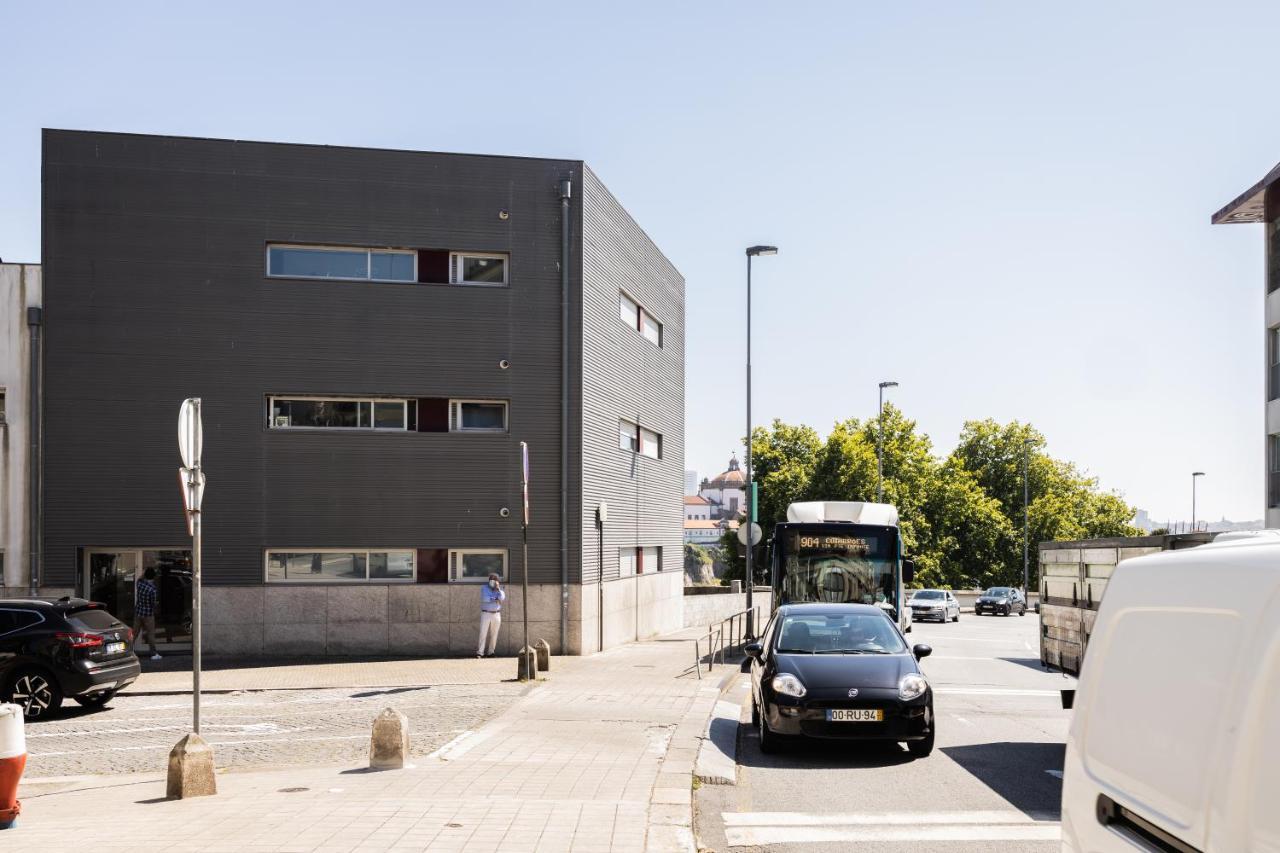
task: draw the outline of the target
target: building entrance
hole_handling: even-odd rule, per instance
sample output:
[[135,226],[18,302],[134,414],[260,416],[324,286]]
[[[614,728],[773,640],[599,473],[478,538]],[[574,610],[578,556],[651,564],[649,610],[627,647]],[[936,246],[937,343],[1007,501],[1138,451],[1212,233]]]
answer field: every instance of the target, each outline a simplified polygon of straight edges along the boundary
[[131,627],[134,621],[134,586],[148,568],[154,569],[158,598],[156,617],[156,642],[161,651],[189,650],[191,646],[192,602],[192,563],[190,549],[86,549],[82,574],[81,594],[90,600],[102,602],[115,617]]

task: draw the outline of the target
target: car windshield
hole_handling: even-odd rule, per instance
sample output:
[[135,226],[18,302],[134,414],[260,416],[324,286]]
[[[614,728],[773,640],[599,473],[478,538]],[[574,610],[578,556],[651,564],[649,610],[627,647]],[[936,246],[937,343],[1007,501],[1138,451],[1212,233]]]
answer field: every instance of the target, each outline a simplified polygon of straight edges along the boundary
[[895,654],[905,652],[905,646],[889,618],[879,613],[850,613],[846,614],[797,614],[784,617],[779,628],[776,651],[780,653],[805,654],[843,653],[854,654]]
[[913,597],[913,600],[918,599],[929,599],[927,600],[941,599],[944,597],[942,591],[932,590],[925,590],[917,592]]
[[1003,587],[994,587],[996,588],[991,588],[986,591],[985,595],[989,596],[1002,597],[1008,596],[1010,593],[1010,589]]

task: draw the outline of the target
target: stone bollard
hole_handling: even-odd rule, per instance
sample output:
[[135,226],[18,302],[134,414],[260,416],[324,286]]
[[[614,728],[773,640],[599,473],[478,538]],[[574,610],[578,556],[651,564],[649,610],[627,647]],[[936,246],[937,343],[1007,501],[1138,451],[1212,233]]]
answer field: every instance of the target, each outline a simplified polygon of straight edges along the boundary
[[549,671],[551,652],[549,642],[544,639],[540,639],[535,645],[537,665],[537,671],[542,672]]
[[166,796],[170,799],[182,799],[216,794],[216,783],[214,771],[214,758],[212,748],[198,734],[190,733],[180,740],[170,752],[169,757]]
[[527,647],[522,647],[518,653],[518,662],[517,679],[521,681],[537,680],[537,654],[535,650]]
[[742,589],[742,581],[738,580],[732,580],[731,583],[731,594],[741,594],[743,590]]
[[409,724],[405,715],[388,707],[379,714],[373,722],[370,745],[369,762],[370,769],[378,770],[403,768],[409,751]]

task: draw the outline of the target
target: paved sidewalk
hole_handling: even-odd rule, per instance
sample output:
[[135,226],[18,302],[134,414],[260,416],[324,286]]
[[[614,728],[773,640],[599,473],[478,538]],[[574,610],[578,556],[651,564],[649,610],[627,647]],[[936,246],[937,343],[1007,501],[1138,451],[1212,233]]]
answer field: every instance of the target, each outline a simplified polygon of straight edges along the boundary
[[[480,684],[515,679],[517,672],[516,657],[486,659],[466,658],[401,658],[325,660],[321,659],[236,661],[232,667],[225,661],[206,662],[202,674],[202,692],[223,692],[292,689],[403,687],[449,684]],[[188,693],[192,691],[191,656],[165,657],[157,666],[145,658],[142,662],[143,672],[136,681],[122,692],[126,695]],[[580,658],[567,658],[562,666],[569,670],[578,664]]]
[[433,850],[472,853],[626,853],[693,850],[691,784],[694,761],[722,679],[737,667],[681,677],[692,657],[691,640],[699,631],[688,631],[574,661],[554,660],[552,678],[477,731],[462,735],[438,752],[406,770],[369,773],[359,768],[319,768],[219,774],[217,797],[166,802],[161,777],[96,777],[93,788],[46,793],[22,790],[24,812],[16,828],[0,834],[0,849],[79,852],[88,837],[100,853],[155,846],[172,851],[295,851],[302,853]]

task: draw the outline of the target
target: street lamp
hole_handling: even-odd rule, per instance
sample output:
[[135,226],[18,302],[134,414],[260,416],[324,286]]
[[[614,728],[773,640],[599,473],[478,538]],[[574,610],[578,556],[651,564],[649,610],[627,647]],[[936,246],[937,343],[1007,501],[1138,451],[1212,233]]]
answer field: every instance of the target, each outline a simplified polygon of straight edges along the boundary
[[1024,582],[1023,591],[1024,597],[1029,594],[1029,549],[1028,528],[1029,506],[1029,483],[1028,479],[1029,461],[1029,449],[1033,443],[1033,439],[1024,439],[1023,444],[1024,452],[1023,456],[1024,504],[1023,534],[1024,556]]
[[1196,532],[1196,478],[1205,476],[1204,472],[1197,471],[1192,473],[1192,509],[1191,532]]
[[746,634],[748,638],[754,639],[753,589],[754,585],[751,532],[755,507],[753,498],[751,393],[752,385],[751,362],[751,283],[752,258],[759,256],[775,256],[779,250],[775,246],[757,245],[746,249],[747,265],[747,312],[746,405],[746,416],[747,422],[745,459],[746,463],[746,491],[747,515],[745,522],[747,530],[745,564],[747,619]]
[[883,381],[878,384],[879,392],[879,409],[877,427],[877,501],[883,504],[882,466],[883,424],[883,405],[884,389],[896,387],[900,384],[895,381]]

